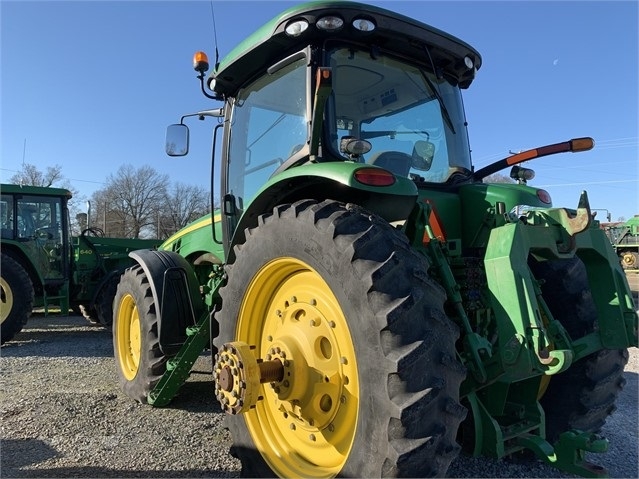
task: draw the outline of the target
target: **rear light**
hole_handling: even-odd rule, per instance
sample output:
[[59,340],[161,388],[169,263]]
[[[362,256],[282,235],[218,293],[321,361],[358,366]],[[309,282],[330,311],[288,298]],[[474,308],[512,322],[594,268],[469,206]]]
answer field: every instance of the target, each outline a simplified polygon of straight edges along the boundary
[[363,168],[358,170],[354,174],[354,178],[360,183],[369,186],[389,186],[394,184],[396,180],[395,175],[388,171],[380,168]]
[[344,23],[344,22],[341,18],[337,16],[330,15],[320,18],[316,23],[316,27],[321,30],[328,31],[335,31],[341,29]]
[[511,168],[510,177],[524,184],[535,177],[535,173],[534,170],[522,167],[516,165]]
[[370,20],[363,18],[357,18],[352,21],[352,23],[353,27],[358,30],[362,32],[372,32],[376,27],[374,23]]
[[552,202],[550,194],[547,191],[539,189],[541,190],[537,190],[537,196],[542,203],[546,204],[551,205]]
[[285,30],[288,36],[296,37],[301,34],[308,28],[309,24],[306,20],[302,19],[293,22],[288,25]]

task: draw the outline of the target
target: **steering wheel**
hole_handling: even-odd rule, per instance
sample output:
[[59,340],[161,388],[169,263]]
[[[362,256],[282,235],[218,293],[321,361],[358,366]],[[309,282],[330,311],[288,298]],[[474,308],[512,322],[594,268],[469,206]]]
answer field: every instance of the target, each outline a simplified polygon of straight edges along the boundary
[[83,230],[81,233],[82,236],[87,236],[104,237],[105,234],[103,230],[97,227],[91,227]]

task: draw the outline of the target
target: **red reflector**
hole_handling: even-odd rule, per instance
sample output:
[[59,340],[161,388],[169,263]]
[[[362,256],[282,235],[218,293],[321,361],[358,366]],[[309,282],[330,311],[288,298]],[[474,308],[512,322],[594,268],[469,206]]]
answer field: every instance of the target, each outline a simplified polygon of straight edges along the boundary
[[354,174],[354,178],[359,182],[365,185],[372,186],[389,186],[395,183],[396,179],[394,175],[389,171],[377,168],[364,168],[357,170]]
[[546,204],[551,205],[552,202],[550,194],[547,191],[539,189],[541,190],[537,190],[537,195],[540,200],[541,201]]

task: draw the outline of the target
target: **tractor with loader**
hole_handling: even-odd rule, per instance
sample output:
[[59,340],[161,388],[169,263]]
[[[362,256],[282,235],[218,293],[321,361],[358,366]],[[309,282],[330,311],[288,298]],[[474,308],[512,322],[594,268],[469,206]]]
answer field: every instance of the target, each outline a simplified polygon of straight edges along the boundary
[[[482,64],[480,53],[463,41],[412,18],[354,1],[323,1],[292,6],[249,36],[207,73],[210,63],[202,51],[193,58],[203,94],[217,103],[215,107],[182,117],[179,124],[168,126],[166,152],[173,157],[188,154],[187,116],[214,117],[211,190],[220,187],[220,208],[177,233],[156,250],[141,250],[130,253],[136,264],[122,274],[114,302],[113,336],[117,372],[122,389],[136,401],[166,407],[187,379],[195,361],[206,349],[212,350],[211,392],[227,415],[225,424],[233,440],[231,452],[242,464],[242,475],[259,477],[442,477],[460,451],[499,459],[524,452],[564,471],[590,477],[605,476],[605,470],[586,459],[586,452],[606,452],[608,442],[596,433],[614,410],[630,348],[638,346],[637,319],[627,281],[608,239],[592,217],[587,194],[583,191],[575,209],[553,207],[549,192],[525,184],[532,174],[521,163],[546,155],[589,150],[594,146],[592,138],[578,138],[518,153],[478,170],[473,167],[461,91],[470,87]],[[517,184],[491,184],[482,180],[509,166]]]
[[0,189],[1,262],[0,267],[0,327],[2,344],[10,340],[23,329],[34,308],[42,308],[47,315],[53,307],[65,316],[71,309],[97,324],[110,327],[113,316],[112,304],[119,278],[124,269],[134,263],[127,253],[142,248],[157,247],[162,241],[143,239],[107,238],[98,228],[87,228],[78,236],[72,236],[69,218],[68,203],[72,193],[62,188],[1,184]]

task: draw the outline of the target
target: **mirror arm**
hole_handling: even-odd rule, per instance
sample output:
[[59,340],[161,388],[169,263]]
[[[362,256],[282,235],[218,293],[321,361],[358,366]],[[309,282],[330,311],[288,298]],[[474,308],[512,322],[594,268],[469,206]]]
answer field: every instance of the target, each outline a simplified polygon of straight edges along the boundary
[[201,88],[201,90],[205,97],[215,100],[222,100],[218,96],[209,94],[206,90],[204,84],[204,75],[202,72],[201,74],[196,77],[200,80]]

